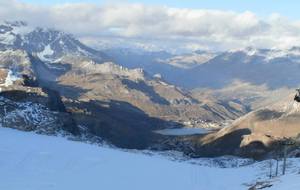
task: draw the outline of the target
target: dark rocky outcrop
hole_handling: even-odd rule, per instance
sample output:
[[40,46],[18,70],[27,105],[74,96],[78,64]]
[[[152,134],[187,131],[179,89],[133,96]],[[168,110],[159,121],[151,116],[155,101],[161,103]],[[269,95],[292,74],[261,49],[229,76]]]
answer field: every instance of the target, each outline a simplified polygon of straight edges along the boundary
[[[79,135],[79,130],[75,122],[70,114],[66,112],[56,111],[51,110],[48,106],[49,99],[48,95],[44,93],[38,88],[35,89],[27,87],[20,87],[19,90],[16,86],[15,89],[9,89],[0,93],[0,100],[1,106],[0,113],[1,121],[0,123],[2,127],[16,128],[17,129],[27,131],[35,131],[39,133],[50,135],[54,135],[58,133],[63,132],[69,133],[73,135]],[[60,108],[54,108],[57,110]]]

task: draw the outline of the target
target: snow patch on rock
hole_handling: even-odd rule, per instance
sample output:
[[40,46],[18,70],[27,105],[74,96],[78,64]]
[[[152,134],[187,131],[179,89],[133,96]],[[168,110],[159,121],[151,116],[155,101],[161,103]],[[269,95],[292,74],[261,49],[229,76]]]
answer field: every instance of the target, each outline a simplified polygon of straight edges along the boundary
[[49,62],[53,62],[54,60],[50,58],[51,54],[52,56],[54,52],[49,44],[46,46],[45,46],[44,50],[41,52],[37,53],[38,58],[42,61]]
[[285,105],[282,110],[284,113],[285,111],[285,115],[289,115],[297,113],[300,113],[300,103],[299,103],[295,101],[291,102],[290,102],[286,104]]
[[20,80],[22,79],[16,74],[18,73],[15,73],[11,70],[10,69],[8,73],[7,74],[7,78],[6,76],[5,82],[4,84],[0,84],[0,86],[3,86],[8,87],[14,84],[15,81]]

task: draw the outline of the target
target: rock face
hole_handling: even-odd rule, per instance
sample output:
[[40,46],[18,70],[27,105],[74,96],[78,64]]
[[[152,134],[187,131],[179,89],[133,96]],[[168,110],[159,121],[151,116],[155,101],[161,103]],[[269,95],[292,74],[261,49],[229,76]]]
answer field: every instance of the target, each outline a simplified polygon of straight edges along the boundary
[[45,92],[41,88],[37,88],[22,86],[14,86],[12,87],[4,87],[0,93],[0,105],[1,103],[0,115],[1,119],[0,124],[2,127],[6,127],[13,128],[26,131],[35,131],[39,133],[50,135],[54,135],[62,132],[76,135],[80,134],[76,124],[70,114],[66,112],[60,112],[58,107],[52,106],[53,97]]
[[[38,133],[50,135],[55,135],[63,131],[65,131],[73,134],[77,133],[75,126],[70,126],[73,124],[68,121],[73,119],[66,113],[62,113],[54,112],[50,110],[44,105],[39,103],[35,103],[31,101],[13,101],[8,98],[4,98],[2,93],[0,100],[1,108],[0,113],[1,121],[0,123],[1,127],[6,127],[13,128],[26,131],[35,131]],[[9,96],[14,98],[14,94],[19,92],[11,91]]]

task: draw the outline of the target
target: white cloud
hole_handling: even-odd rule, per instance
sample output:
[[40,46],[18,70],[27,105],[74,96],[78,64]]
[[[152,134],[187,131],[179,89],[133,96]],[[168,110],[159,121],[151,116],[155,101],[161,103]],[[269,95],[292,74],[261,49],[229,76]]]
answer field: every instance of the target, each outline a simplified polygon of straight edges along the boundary
[[238,13],[230,11],[207,10],[195,9],[183,9],[160,6],[148,6],[140,4],[124,4],[96,5],[84,3],[70,4],[64,4],[52,6],[46,6],[21,3],[15,0],[0,0],[0,20],[24,20],[35,26],[41,26],[52,27],[72,33],[83,38],[87,38],[102,39],[106,37],[113,39],[113,37],[133,40],[137,41],[163,45],[167,44],[185,47],[200,47],[213,49],[238,48],[249,46],[264,47],[268,48],[273,47],[285,48],[291,46],[300,45],[300,21],[292,21],[278,14],[272,14],[269,18],[265,19],[258,18],[253,12],[246,12]]

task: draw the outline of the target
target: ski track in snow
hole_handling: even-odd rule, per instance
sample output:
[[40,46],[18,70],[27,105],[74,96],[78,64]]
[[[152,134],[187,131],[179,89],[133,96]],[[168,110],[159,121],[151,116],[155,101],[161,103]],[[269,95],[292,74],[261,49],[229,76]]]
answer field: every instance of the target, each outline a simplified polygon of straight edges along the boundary
[[[54,137],[32,134],[4,128],[0,128],[0,177],[1,181],[0,185],[0,189],[7,190],[61,190],[70,189],[74,190],[91,189],[120,190],[118,189],[133,190],[166,190],[170,189],[175,190],[241,190],[250,188],[244,184],[254,183],[257,178],[265,179],[269,170],[266,169],[267,161],[258,163],[247,166],[235,168],[222,168],[197,165],[186,162],[176,162],[157,155],[150,156],[114,149],[101,147],[80,142],[69,141],[61,137]],[[295,190],[300,188],[300,183],[291,182],[292,179],[299,181],[300,175],[294,174],[290,174],[275,182],[278,186],[274,186],[271,190],[284,189]]]

